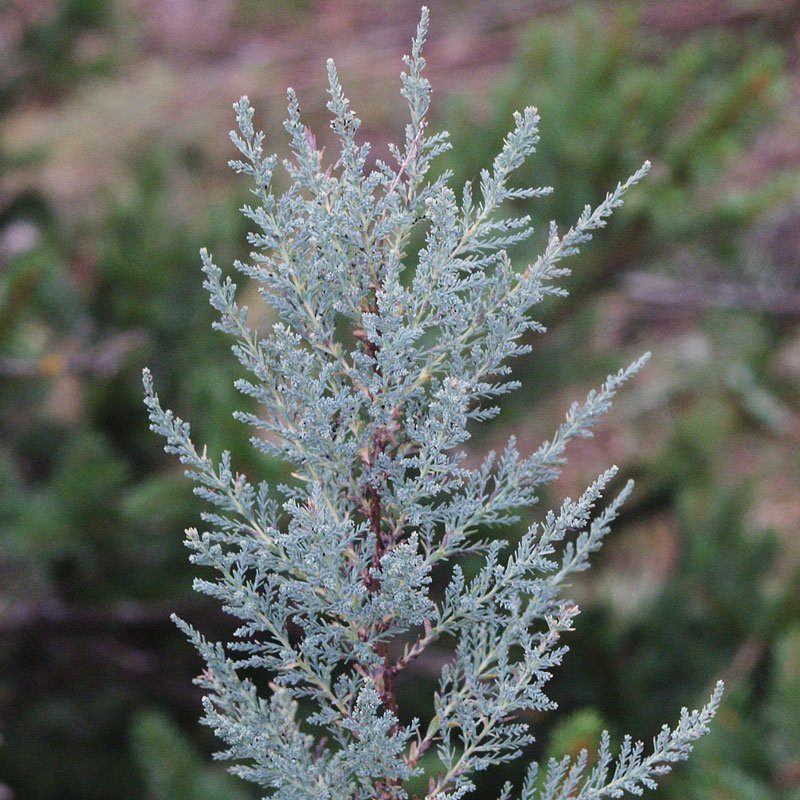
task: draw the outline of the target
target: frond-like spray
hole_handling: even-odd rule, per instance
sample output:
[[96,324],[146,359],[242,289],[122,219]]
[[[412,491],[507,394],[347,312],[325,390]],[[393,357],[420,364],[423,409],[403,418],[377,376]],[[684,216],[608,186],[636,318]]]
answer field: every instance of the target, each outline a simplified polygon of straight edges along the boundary
[[[280,318],[269,331],[254,331],[233,283],[203,250],[204,287],[246,375],[236,386],[259,404],[259,412],[236,415],[256,430],[251,442],[260,452],[288,461],[298,482],[289,488],[252,482],[234,470],[227,452],[217,462],[192,442],[189,425],[162,408],[145,371],[145,399],[152,427],[184,465],[210,510],[203,514],[204,530],[186,532],[192,561],[217,575],[194,584],[241,621],[232,645],[211,644],[184,622],[178,621],[207,663],[199,683],[207,690],[204,718],[226,745],[221,756],[237,762],[233,770],[279,800],[355,800],[403,798],[426,750],[437,753],[441,764],[430,780],[425,800],[455,800],[471,793],[473,774],[517,757],[534,735],[515,714],[553,708],[544,687],[566,652],[562,636],[573,624],[578,608],[561,595],[568,576],[589,566],[632,486],[598,509],[617,470],[606,470],[577,500],[568,500],[527,531],[508,554],[505,539],[476,540],[477,529],[507,524],[535,502],[541,487],[557,478],[570,440],[588,436],[622,384],[644,365],[641,358],[573,405],[551,439],[529,454],[521,454],[512,438],[500,457],[490,454],[477,469],[466,468],[460,448],[469,437],[468,424],[495,414],[494,399],[519,385],[508,379],[510,359],[530,350],[530,332],[543,330],[530,313],[546,296],[564,294],[557,281],[568,273],[566,259],[587,243],[649,169],[647,163],[561,234],[553,223],[543,253],[528,266],[513,267],[506,250],[532,234],[530,219],[503,214],[505,200],[543,196],[551,189],[514,187],[514,172],[536,151],[539,117],[534,107],[513,115],[514,126],[490,168],[456,194],[448,185],[449,175],[429,179],[430,161],[450,147],[446,134],[427,131],[430,92],[422,54],[429,14],[424,8],[401,84],[410,112],[402,144],[390,146],[391,161],[366,169],[369,146],[358,142],[359,120],[345,95],[333,62],[328,63],[331,124],[340,146],[329,165],[302,120],[296,94],[289,89],[286,124],[292,155],[282,163],[293,183],[281,196],[271,189],[278,158],[266,154],[246,96],[234,105],[238,129],[230,136],[241,157],[230,165],[253,179],[255,203],[243,209],[253,226],[251,259],[234,267],[255,285]],[[709,704],[656,735],[651,752],[626,738],[615,757],[606,734],[592,768],[586,755],[531,767],[519,800],[587,800],[640,792],[687,755],[715,712],[722,692],[718,686]],[[453,659],[443,668],[428,724],[402,724],[395,681],[425,650],[448,637],[456,642]],[[441,601],[430,594],[432,568],[444,561],[454,562]],[[242,674],[245,669],[265,669],[273,678],[267,698]],[[485,565],[467,581],[457,560],[466,553],[481,553]],[[416,228],[424,245],[412,259],[406,247]],[[308,726],[327,728],[327,736],[315,742]]]

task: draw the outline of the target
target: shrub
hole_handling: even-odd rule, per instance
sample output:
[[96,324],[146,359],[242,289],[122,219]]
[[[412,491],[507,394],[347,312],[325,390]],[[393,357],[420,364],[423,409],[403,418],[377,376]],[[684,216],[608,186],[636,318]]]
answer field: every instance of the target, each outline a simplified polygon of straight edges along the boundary
[[[544,252],[521,271],[514,270],[506,250],[532,234],[529,217],[500,216],[504,201],[544,196],[550,189],[513,187],[510,177],[536,149],[539,116],[532,106],[513,116],[515,125],[475,192],[468,182],[458,202],[446,175],[426,181],[431,160],[448,149],[447,134],[425,132],[430,92],[421,51],[429,20],[425,9],[401,81],[411,111],[403,145],[389,148],[394,162],[367,167],[369,146],[355,141],[360,123],[344,95],[333,62],[328,62],[331,125],[342,146],[335,162],[326,167],[313,135],[302,125],[297,98],[291,89],[286,124],[294,157],[283,163],[294,183],[279,197],[269,188],[278,159],[265,154],[247,97],[234,104],[239,131],[231,136],[242,157],[231,165],[254,180],[257,205],[243,209],[258,231],[249,235],[253,261],[236,264],[281,318],[264,337],[249,327],[247,307],[237,305],[235,285],[203,251],[204,285],[219,316],[217,329],[236,338],[232,351],[252,376],[236,386],[259,404],[260,414],[235,414],[258,431],[251,441],[258,450],[292,464],[293,484],[250,483],[224,451],[217,463],[193,444],[188,424],[161,407],[146,370],[144,383],[151,424],[197,485],[195,491],[215,509],[202,514],[208,531],[187,530],[192,562],[218,573],[194,583],[240,621],[234,643],[210,643],[190,625],[176,618],[207,663],[198,683],[207,690],[204,720],[224,742],[234,772],[282,800],[409,797],[435,744],[438,764],[428,759],[426,799],[455,800],[474,790],[474,774],[519,757],[534,738],[517,713],[552,709],[544,687],[566,652],[561,640],[579,611],[561,592],[569,576],[586,569],[633,486],[629,483],[599,512],[594,509],[615,478],[615,467],[604,471],[577,500],[568,500],[521,536],[507,556],[505,538],[479,538],[482,530],[511,523],[559,473],[567,443],[590,432],[622,384],[644,364],[641,358],[572,406],[553,437],[530,455],[520,454],[512,437],[501,455],[490,453],[472,469],[459,449],[470,437],[470,425],[495,416],[494,400],[516,387],[506,361],[531,349],[525,335],[543,329],[528,314],[543,298],[564,293],[555,282],[569,272],[563,261],[589,240],[647,171],[647,163],[562,234],[552,223]],[[708,705],[661,729],[650,750],[626,737],[615,756],[607,733],[591,761],[587,751],[528,768],[520,798],[550,800],[639,794],[688,755],[716,712],[722,689],[718,684]],[[449,638],[456,642],[452,658],[443,666],[428,725],[404,718],[397,699],[397,678],[433,645]],[[478,574],[468,580],[457,561],[470,553],[484,559]],[[415,258],[408,243],[414,230],[424,230],[424,245]],[[439,597],[433,592],[434,577],[447,584]],[[269,697],[258,681],[263,673],[269,677]]]

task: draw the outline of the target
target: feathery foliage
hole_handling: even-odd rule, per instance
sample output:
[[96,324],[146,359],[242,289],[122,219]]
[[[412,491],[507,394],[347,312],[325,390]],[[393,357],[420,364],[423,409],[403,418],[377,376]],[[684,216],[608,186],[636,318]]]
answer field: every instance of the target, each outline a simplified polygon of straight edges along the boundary
[[[479,528],[507,526],[536,501],[540,488],[558,477],[569,441],[588,436],[622,384],[644,364],[642,357],[572,406],[552,438],[528,456],[519,452],[513,437],[500,456],[490,453],[476,469],[468,467],[460,447],[470,438],[470,426],[496,414],[495,400],[515,387],[507,361],[530,350],[529,333],[543,330],[529,312],[547,296],[564,294],[556,281],[569,273],[564,261],[602,228],[627,191],[647,173],[647,163],[562,234],[552,223],[544,252],[521,271],[513,268],[506,249],[532,235],[530,219],[499,214],[505,200],[545,196],[550,188],[515,188],[511,176],[537,148],[539,116],[533,107],[520,112],[492,165],[456,197],[447,175],[426,180],[432,159],[449,149],[447,134],[426,131],[430,94],[421,53],[429,17],[424,8],[401,85],[411,113],[402,145],[390,147],[393,164],[378,160],[368,170],[369,146],[356,141],[360,122],[350,107],[332,61],[328,62],[331,125],[341,144],[335,163],[326,166],[313,136],[301,123],[297,96],[289,89],[287,122],[293,157],[283,163],[293,183],[280,197],[270,189],[277,159],[264,153],[264,134],[256,131],[247,97],[235,104],[238,132],[231,137],[242,157],[230,165],[253,179],[256,204],[243,208],[253,225],[251,263],[235,263],[280,317],[267,334],[252,330],[233,283],[203,250],[204,285],[220,318],[215,328],[234,337],[233,351],[251,377],[236,382],[241,392],[259,402],[259,414],[236,414],[255,429],[253,447],[291,463],[295,483],[275,487],[246,479],[223,451],[218,463],[192,441],[188,424],[160,406],[148,371],[143,378],[152,429],[166,438],[166,450],[179,458],[212,510],[202,514],[207,530],[186,532],[193,563],[217,571],[214,579],[197,579],[195,585],[241,621],[233,643],[211,643],[186,623],[177,620],[207,663],[198,683],[207,690],[204,720],[226,744],[221,757],[236,761],[233,771],[279,800],[406,799],[406,781],[420,774],[423,754],[435,747],[440,765],[430,775],[425,800],[457,800],[474,790],[474,774],[518,757],[534,738],[518,713],[553,709],[544,687],[566,652],[561,636],[571,628],[579,608],[561,594],[571,575],[586,569],[631,489],[630,483],[600,511],[595,510],[617,471],[607,469],[580,495],[529,528],[513,548],[504,538],[478,539]],[[597,753],[530,766],[519,800],[618,797],[649,788],[705,734],[721,697],[720,685],[702,710],[682,713],[675,728],[663,727],[649,750],[626,737],[616,753],[605,733]],[[430,722],[403,722],[396,691],[397,676],[434,643],[455,640],[453,659],[443,667]],[[468,553],[485,560],[478,574],[469,581],[457,561]],[[269,697],[247,674],[264,670],[269,677]],[[448,582],[441,598],[430,592],[434,571]],[[418,254],[411,253],[411,235],[419,228],[425,241]]]

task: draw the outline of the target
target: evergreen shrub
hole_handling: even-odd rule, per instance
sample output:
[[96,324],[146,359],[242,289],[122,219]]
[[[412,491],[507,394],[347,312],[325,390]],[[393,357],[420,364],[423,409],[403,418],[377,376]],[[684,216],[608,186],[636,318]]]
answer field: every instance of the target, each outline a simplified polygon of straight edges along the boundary
[[[330,164],[301,120],[297,96],[290,90],[287,122],[293,157],[282,162],[293,183],[281,196],[270,189],[278,158],[264,154],[264,134],[254,130],[254,112],[245,96],[235,106],[238,129],[231,138],[243,157],[230,165],[253,179],[256,203],[243,209],[253,226],[251,262],[236,264],[280,318],[266,334],[252,329],[233,283],[203,250],[204,285],[219,316],[216,328],[234,338],[233,352],[251,377],[236,381],[239,391],[258,402],[260,413],[237,412],[236,417],[256,430],[251,442],[259,452],[291,463],[293,483],[279,486],[247,480],[224,451],[217,461],[191,440],[189,424],[161,407],[148,371],[143,378],[152,428],[180,460],[211,509],[203,514],[204,531],[186,531],[192,562],[217,574],[195,580],[196,589],[217,599],[240,623],[231,644],[215,643],[176,618],[207,664],[197,683],[206,690],[204,720],[226,744],[220,756],[237,762],[231,770],[280,800],[320,800],[414,798],[457,800],[475,791],[475,774],[520,757],[535,738],[518,714],[552,710],[545,686],[567,651],[561,639],[572,628],[579,608],[562,594],[570,576],[587,568],[632,488],[630,482],[598,511],[617,471],[608,468],[576,499],[567,499],[513,543],[485,532],[515,522],[544,486],[558,477],[569,441],[588,436],[622,384],[644,365],[641,358],[572,405],[552,438],[528,455],[519,451],[513,436],[501,454],[489,453],[478,466],[469,466],[462,449],[474,425],[497,414],[496,399],[515,388],[507,361],[530,350],[529,334],[544,330],[529,314],[545,297],[564,295],[557,281],[569,273],[563,261],[591,239],[649,168],[646,164],[561,234],[552,222],[543,253],[521,270],[514,268],[506,251],[532,234],[530,218],[500,214],[505,201],[547,196],[549,188],[516,188],[511,176],[537,148],[539,115],[533,106],[514,114],[514,127],[476,187],[467,182],[458,200],[445,175],[429,179],[430,162],[449,148],[447,134],[426,131],[431,86],[423,75],[428,12],[424,8],[401,85],[411,113],[402,146],[390,146],[392,163],[368,162],[370,148],[355,139],[361,122],[350,108],[332,61],[328,61],[331,125],[342,146]],[[627,736],[616,749],[603,732],[596,752],[532,762],[517,795],[507,782],[500,800],[568,800],[640,794],[689,754],[716,712],[723,688],[718,684],[705,708],[682,712],[675,727],[663,726],[649,748]],[[398,703],[397,680],[433,647],[454,641],[452,655],[443,665],[429,720],[406,719]],[[459,562],[467,555],[483,559],[478,573],[468,579]],[[410,245],[417,231],[425,241],[417,254]]]

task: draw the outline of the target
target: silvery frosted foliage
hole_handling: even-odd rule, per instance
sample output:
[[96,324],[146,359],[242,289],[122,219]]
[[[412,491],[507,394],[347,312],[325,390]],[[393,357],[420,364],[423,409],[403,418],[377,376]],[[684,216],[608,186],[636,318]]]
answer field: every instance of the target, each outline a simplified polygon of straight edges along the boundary
[[[490,453],[476,469],[467,466],[460,448],[469,438],[469,425],[495,415],[494,399],[519,385],[509,378],[508,359],[530,350],[529,333],[542,330],[529,314],[546,296],[564,294],[555,281],[569,272],[563,262],[604,225],[627,191],[647,173],[648,163],[562,234],[552,223],[544,253],[522,269],[512,267],[506,249],[531,235],[530,219],[499,214],[505,200],[543,195],[551,190],[513,187],[512,174],[536,150],[538,117],[534,107],[514,115],[514,127],[491,166],[456,196],[445,175],[429,180],[430,161],[449,147],[446,133],[428,134],[426,123],[430,92],[421,52],[429,16],[424,9],[401,85],[411,113],[402,144],[368,170],[369,147],[355,138],[360,124],[343,92],[333,62],[328,62],[331,125],[341,144],[334,163],[328,162],[301,120],[296,94],[289,89],[288,131],[293,156],[282,163],[292,182],[281,196],[271,189],[277,158],[266,154],[247,97],[235,104],[238,132],[231,136],[242,157],[231,165],[254,180],[255,203],[243,210],[253,224],[251,261],[235,268],[256,285],[279,319],[268,332],[253,331],[232,283],[203,251],[204,285],[219,316],[216,327],[236,340],[232,349],[249,375],[237,387],[258,402],[259,414],[237,414],[254,429],[253,447],[291,463],[295,482],[285,487],[252,482],[233,468],[228,452],[216,461],[192,442],[189,425],[161,407],[145,371],[146,402],[153,430],[164,436],[211,509],[203,514],[204,530],[186,532],[193,563],[215,571],[194,584],[242,622],[231,644],[212,643],[178,620],[208,664],[197,682],[206,689],[204,720],[226,744],[221,756],[237,762],[233,770],[279,800],[359,800],[409,797],[403,785],[420,772],[423,753],[438,754],[439,765],[430,769],[426,800],[454,800],[473,792],[473,774],[517,757],[534,736],[514,714],[554,708],[543,690],[566,650],[561,640],[579,610],[561,595],[569,576],[588,567],[631,487],[597,510],[616,469],[606,470],[577,500],[567,500],[513,545],[501,538],[478,540],[477,530],[506,525],[536,501],[540,487],[558,477],[569,441],[588,436],[620,387],[644,362],[639,360],[571,407],[552,438],[531,454],[520,453],[512,437],[500,456]],[[532,766],[519,794],[506,786],[502,799],[573,800],[638,794],[690,753],[694,740],[706,733],[722,692],[718,686],[707,706],[659,733],[649,750],[627,738],[615,752],[604,735],[597,754]],[[441,673],[430,723],[401,724],[395,688],[397,676],[429,647],[454,641],[456,651]],[[484,558],[477,576],[467,580],[457,561],[468,552]],[[441,565],[448,585],[438,600],[430,594],[432,570]],[[258,669],[271,680],[266,694],[246,676]],[[417,256],[409,255],[412,233],[425,240]]]

